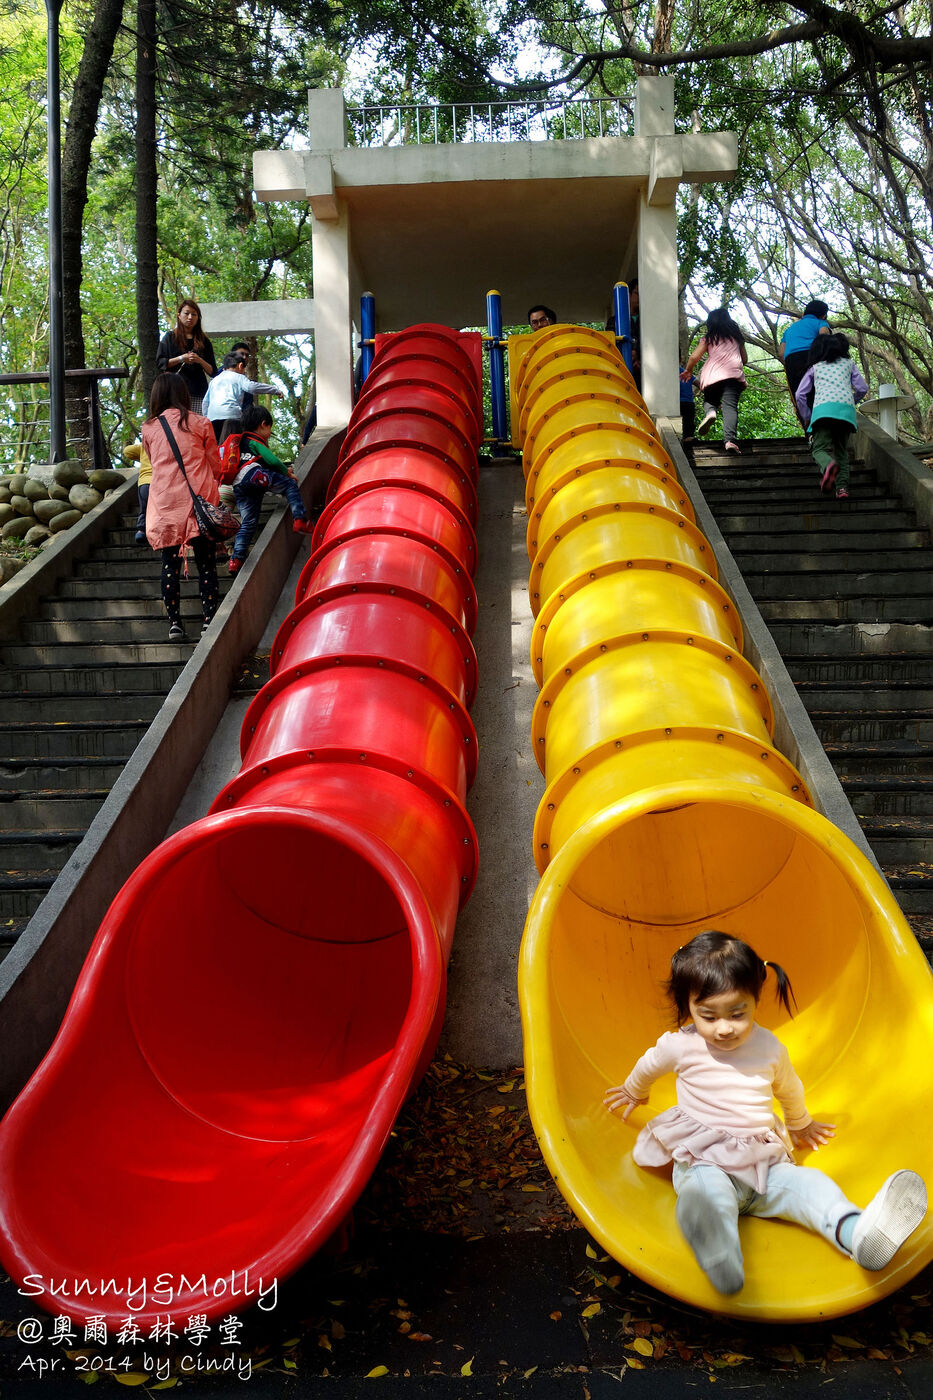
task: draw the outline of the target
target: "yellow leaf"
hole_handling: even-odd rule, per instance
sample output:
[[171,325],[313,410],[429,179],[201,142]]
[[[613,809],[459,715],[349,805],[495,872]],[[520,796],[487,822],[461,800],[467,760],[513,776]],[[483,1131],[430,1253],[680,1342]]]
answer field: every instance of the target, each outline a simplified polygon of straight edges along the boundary
[[653,1357],[654,1353],[652,1344],[647,1338],[637,1337],[631,1342],[626,1345],[631,1349],[633,1349],[643,1356],[648,1357]]
[[365,1378],[378,1378],[388,1374],[388,1367],[384,1365],[379,1365],[371,1369],[367,1374]]
[[498,1092],[505,1094],[511,1092],[515,1086],[515,1080],[509,1080],[498,1085],[497,1088]]
[[544,1188],[542,1186],[533,1184],[524,1184],[520,1189],[525,1193],[538,1193],[543,1192]]
[[114,1379],[120,1384],[133,1387],[145,1384],[149,1378],[146,1373],[140,1373],[128,1372],[121,1374],[115,1374]]
[[460,1367],[460,1374],[465,1377],[470,1377],[473,1375],[472,1366],[472,1361],[476,1358],[472,1357]]
[[845,1348],[856,1349],[860,1349],[863,1344],[856,1340],[846,1335],[832,1334],[832,1340],[838,1345]]
[[752,1357],[738,1353],[727,1352],[722,1355],[721,1360],[722,1364],[729,1367],[737,1366],[743,1362],[753,1360]]
[[488,1108],[487,1112],[489,1116],[497,1117],[506,1111],[505,1105],[496,1105]]
[[301,1339],[297,1337],[288,1340],[282,1343],[283,1348],[287,1349],[292,1347],[298,1345]]
[[537,1371],[538,1368],[536,1364],[530,1368],[523,1373],[523,1378],[527,1380],[527,1379]]
[[626,1358],[626,1364],[628,1368],[639,1370],[645,1369],[644,1363],[634,1358]]
[[152,1385],[149,1389],[154,1390],[160,1390],[172,1388],[178,1384],[178,1377],[170,1377],[170,1378]]
[[607,1286],[616,1290],[622,1281],[622,1276],[618,1275],[612,1275],[607,1280]]
[[597,1257],[597,1251],[589,1244],[587,1244],[585,1251],[587,1257],[595,1260]]
[[583,1318],[591,1318],[597,1315],[601,1312],[601,1304],[597,1302],[591,1304],[585,1308],[582,1313]]
[[89,1385],[97,1382],[99,1378],[99,1373],[93,1372],[86,1372],[81,1374],[81,1378],[82,1382]]

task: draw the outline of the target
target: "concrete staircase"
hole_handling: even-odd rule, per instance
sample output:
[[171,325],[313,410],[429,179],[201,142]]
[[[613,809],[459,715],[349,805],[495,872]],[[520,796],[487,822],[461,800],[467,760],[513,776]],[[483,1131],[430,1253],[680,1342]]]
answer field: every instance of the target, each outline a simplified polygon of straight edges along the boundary
[[[18,641],[0,648],[0,958],[9,950],[68,860],[187,661],[202,631],[196,571],[182,585],[182,617],[189,640],[171,644],[159,590],[160,559],[150,548],[133,544],[135,516],[127,514],[41,605],[34,618],[22,624]],[[222,565],[218,573],[222,597],[233,582]]]
[[914,515],[863,465],[855,463],[848,503],[820,495],[818,472],[803,439],[743,442],[741,458],[725,455],[717,444],[695,445],[695,475],[780,651],[872,848],[915,931],[928,950],[933,948],[933,541]]

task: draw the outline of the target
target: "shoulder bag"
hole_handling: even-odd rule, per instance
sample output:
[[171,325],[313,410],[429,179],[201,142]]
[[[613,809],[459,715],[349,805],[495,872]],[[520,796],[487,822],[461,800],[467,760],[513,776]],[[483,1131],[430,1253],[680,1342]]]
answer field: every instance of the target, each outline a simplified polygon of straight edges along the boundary
[[223,541],[235,535],[240,527],[239,519],[223,505],[214,505],[191,488],[178,445],[173,433],[164,415],[159,415],[158,420],[168,441],[191,496],[195,518],[200,535],[215,541]]

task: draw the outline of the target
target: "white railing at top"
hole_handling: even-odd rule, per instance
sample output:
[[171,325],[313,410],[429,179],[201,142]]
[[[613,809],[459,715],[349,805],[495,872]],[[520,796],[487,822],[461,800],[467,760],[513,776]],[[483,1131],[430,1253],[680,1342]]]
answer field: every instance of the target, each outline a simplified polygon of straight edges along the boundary
[[363,147],[456,143],[501,142],[631,135],[632,121],[631,108],[620,98],[586,98],[569,101],[505,102],[431,104],[388,104],[351,107],[346,110],[350,144]]

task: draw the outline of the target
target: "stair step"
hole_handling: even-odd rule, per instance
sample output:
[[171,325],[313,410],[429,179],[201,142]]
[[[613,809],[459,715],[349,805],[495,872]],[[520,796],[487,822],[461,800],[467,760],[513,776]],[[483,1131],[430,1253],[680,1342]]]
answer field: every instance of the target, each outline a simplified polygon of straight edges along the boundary
[[32,647],[12,644],[0,647],[0,662],[9,667],[28,669],[43,667],[92,666],[99,663],[102,667],[115,668],[123,661],[145,665],[162,664],[185,664],[190,657],[193,647],[200,639],[200,631],[180,642],[104,644],[97,646],[70,643]]
[[782,653],[801,657],[813,654],[821,656],[879,656],[892,650],[901,655],[927,656],[933,654],[933,626],[920,623],[827,622],[802,620],[798,621],[771,620],[769,629],[776,644]]
[[[154,599],[161,605],[159,586],[159,570],[155,569],[147,579],[145,586],[135,587],[127,581],[142,575],[123,574],[119,577],[108,575],[97,577],[74,577],[61,581],[54,596],[43,598],[42,603],[70,604],[72,600],[97,603],[115,600],[125,601],[138,599],[148,603]],[[197,573],[193,569],[187,580],[181,579],[181,599],[189,598],[196,600],[198,596]],[[235,582],[221,562],[218,569],[218,584],[220,593],[224,595]]]
[[129,723],[151,723],[164,702],[164,695],[139,692],[91,695],[54,695],[44,696],[0,694],[0,722],[5,724],[37,722],[68,724],[76,720],[83,722],[106,721],[114,725]]
[[883,685],[890,689],[917,683],[933,685],[933,654],[912,656],[894,653],[877,655],[811,656],[784,655],[783,660],[791,677],[799,687],[838,683],[869,687]]
[[877,743],[894,740],[933,744],[933,712],[912,713],[899,711],[891,712],[877,712],[855,711],[838,713],[814,708],[809,710],[811,719],[824,747],[830,742],[846,742],[873,746]]
[[839,577],[878,571],[883,574],[926,570],[928,580],[933,570],[933,548],[912,546],[894,548],[838,549],[815,552],[808,549],[760,551],[737,547],[732,550],[734,558],[748,580],[751,575],[766,577],[788,575],[798,578],[801,573],[811,574],[826,588],[832,591]]
[[930,615],[933,619],[933,593],[929,568],[908,566],[906,562],[911,557],[908,553],[905,557],[905,567],[894,571],[866,569],[867,559],[860,560],[862,572],[837,571],[829,581],[820,573],[783,569],[767,573],[757,571],[744,573],[746,584],[757,601],[772,599],[813,599],[826,601],[827,592],[834,599],[843,598],[866,599],[876,606],[878,602],[906,598],[925,599]]
[[869,681],[860,685],[842,682],[799,682],[796,688],[811,714],[875,713],[894,714],[909,711],[915,714],[933,709],[933,688],[928,688],[921,682],[908,682],[898,685],[887,682],[881,688]]
[[[43,599],[34,622],[60,622],[65,623],[141,618],[165,619],[164,607],[159,596],[146,593],[131,597],[124,592],[119,597],[102,598],[98,590],[83,597]],[[181,615],[194,619],[201,616],[198,594],[187,591],[181,597]]]
[[108,793],[125,767],[125,759],[118,757],[85,755],[75,759],[50,760],[45,758],[21,758],[0,760],[0,801],[6,793],[22,795],[54,790],[60,794],[71,791],[78,793],[104,788]]
[[826,513],[848,510],[853,503],[861,505],[868,503],[876,508],[890,498],[886,487],[869,484],[849,487],[853,493],[845,507],[831,494],[820,492],[816,477],[811,481],[773,489],[765,477],[757,485],[745,486],[735,484],[730,487],[703,484],[704,494],[712,508],[723,505],[735,511],[739,509],[757,510],[773,504],[779,507],[784,514],[799,510],[808,511],[813,507],[823,507]]
[[28,920],[35,912],[58,876],[61,867],[40,871],[32,871],[22,874],[0,872],[0,923],[5,926],[8,921]]
[[148,727],[148,721],[117,727],[106,721],[64,725],[57,725],[53,723],[13,724],[0,723],[0,761],[25,757],[79,759],[89,756],[128,759]]
[[[169,624],[160,606],[150,616],[102,617],[87,620],[35,621],[21,625],[21,643],[38,648],[62,645],[115,646],[122,643],[155,644],[167,639]],[[200,607],[194,609],[186,600],[181,609],[182,623],[191,641],[199,638],[202,621]]]
[[795,620],[816,623],[827,621],[875,623],[880,621],[933,624],[933,596],[920,597],[907,594],[890,597],[794,598],[756,598],[762,617],[767,621]]
[[[46,696],[89,696],[133,692],[154,693],[166,696],[183,668],[183,662],[160,664],[135,662],[106,666],[78,665],[70,666],[27,667],[17,670],[0,667],[0,697],[13,693],[34,698]],[[190,653],[186,649],[185,662]]]
[[43,872],[55,867],[61,868],[83,839],[86,828],[79,830],[22,830],[4,831],[0,837],[0,867],[8,874],[26,875],[35,872]]
[[94,791],[76,789],[70,793],[45,789],[33,793],[25,792],[0,791],[0,814],[3,830],[8,836],[13,831],[74,829],[80,826],[85,832],[109,794],[107,788]]
[[803,531],[789,529],[784,531],[768,529],[735,533],[724,532],[735,557],[749,556],[753,559],[769,554],[782,555],[804,554],[815,561],[827,554],[845,554],[863,550],[895,552],[898,556],[904,550],[931,546],[930,532],[922,528],[879,528],[868,531],[823,526],[821,522],[816,522]]
[[843,520],[850,521],[859,531],[872,531],[877,527],[881,529],[917,529],[915,514],[902,507],[899,501],[867,502],[860,505],[853,499],[843,504],[835,501],[815,503],[814,508],[805,512],[791,512],[771,513],[756,511],[716,515],[719,528],[727,538],[752,532],[761,532],[772,534],[777,531],[817,531],[822,529],[828,515],[831,530],[839,528]]

